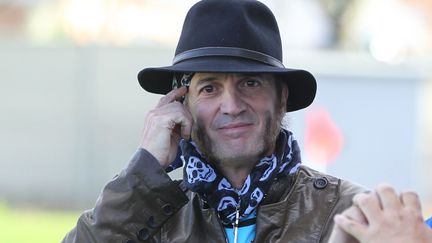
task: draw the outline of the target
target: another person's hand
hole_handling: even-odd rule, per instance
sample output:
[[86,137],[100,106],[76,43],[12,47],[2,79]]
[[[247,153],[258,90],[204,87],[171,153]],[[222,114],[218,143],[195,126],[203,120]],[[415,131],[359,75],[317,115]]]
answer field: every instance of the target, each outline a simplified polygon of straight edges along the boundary
[[364,193],[356,195],[353,199],[353,207],[357,207],[365,217],[366,223],[351,217],[345,212],[335,217],[336,227],[338,227],[355,238],[361,243],[428,243],[432,242],[432,230],[426,225],[422,216],[420,201],[417,194],[413,192],[405,192],[398,195],[393,188],[387,185],[379,185],[374,193]]
[[[335,224],[331,234],[330,239],[328,243],[358,243],[359,241],[351,235],[346,232],[336,224]],[[365,217],[359,208],[355,206],[351,206],[342,213],[343,216],[362,224],[367,224],[366,218]]]
[[141,140],[140,147],[145,149],[153,155],[159,162],[164,169],[174,160],[177,153],[178,143],[181,137],[187,139],[191,138],[190,137],[193,121],[190,113],[183,104],[177,101],[181,97],[187,93],[187,87],[183,87],[173,90],[163,97],[160,100],[156,108],[150,111],[146,116]]

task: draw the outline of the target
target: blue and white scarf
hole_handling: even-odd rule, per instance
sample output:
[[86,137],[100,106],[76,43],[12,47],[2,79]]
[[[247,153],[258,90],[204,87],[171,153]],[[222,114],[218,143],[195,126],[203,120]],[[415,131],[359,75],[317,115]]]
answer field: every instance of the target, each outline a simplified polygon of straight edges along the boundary
[[[244,185],[240,190],[236,190],[224,176],[219,171],[206,161],[198,151],[194,143],[184,140],[180,141],[181,154],[180,157],[183,163],[184,169],[184,182],[187,188],[194,192],[198,193],[209,205],[216,209],[221,219],[224,224],[231,224],[235,221],[236,211],[239,210],[240,219],[244,218],[254,211],[264,198],[273,181],[296,172],[301,162],[299,147],[291,132],[286,130],[282,130],[277,139],[275,153],[270,156],[263,157],[256,165],[246,179]],[[173,163],[167,170],[170,171],[182,165]]]

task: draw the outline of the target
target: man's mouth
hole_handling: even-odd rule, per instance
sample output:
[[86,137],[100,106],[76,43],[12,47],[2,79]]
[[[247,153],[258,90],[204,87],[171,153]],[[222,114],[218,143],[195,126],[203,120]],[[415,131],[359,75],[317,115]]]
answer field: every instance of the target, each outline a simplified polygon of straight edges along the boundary
[[247,134],[250,133],[252,126],[253,128],[253,123],[237,122],[236,123],[232,123],[226,124],[216,130],[222,135],[225,136],[232,138],[238,138],[242,137]]
[[219,129],[224,130],[234,129],[247,127],[252,125],[251,123],[241,122],[234,122],[236,123],[232,123],[226,124],[219,128]]

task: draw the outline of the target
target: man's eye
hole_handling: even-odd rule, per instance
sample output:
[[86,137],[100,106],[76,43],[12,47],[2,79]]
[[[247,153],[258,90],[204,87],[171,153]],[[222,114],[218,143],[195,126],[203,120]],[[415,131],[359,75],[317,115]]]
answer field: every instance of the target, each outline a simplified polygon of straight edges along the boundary
[[261,83],[257,80],[253,79],[249,79],[245,81],[245,86],[250,87],[255,87],[259,85]]
[[208,85],[204,87],[201,89],[201,92],[208,93],[212,93],[214,90],[215,89],[214,86]]

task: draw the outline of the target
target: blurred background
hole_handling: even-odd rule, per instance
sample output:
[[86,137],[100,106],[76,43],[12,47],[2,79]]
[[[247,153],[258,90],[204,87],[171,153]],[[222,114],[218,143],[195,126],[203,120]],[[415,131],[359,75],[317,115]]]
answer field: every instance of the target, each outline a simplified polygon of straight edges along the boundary
[[[125,166],[137,148],[145,114],[160,98],[142,91],[136,79],[137,72],[145,67],[170,65],[186,12],[195,1],[181,0],[0,0],[0,243],[60,242],[62,238],[74,225],[81,211],[92,207],[103,185]],[[312,167],[372,188],[382,181],[396,186],[398,190],[415,190],[421,195],[425,216],[432,216],[432,107],[432,30],[432,0],[268,0],[264,2],[273,10],[278,21],[283,41],[285,67],[308,69],[317,77],[318,91],[314,104],[308,109],[287,114],[288,125],[301,144],[304,163]],[[172,176],[177,178],[181,173],[175,171]]]

